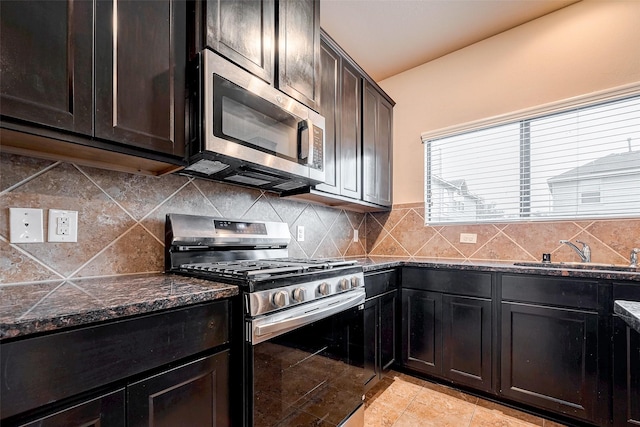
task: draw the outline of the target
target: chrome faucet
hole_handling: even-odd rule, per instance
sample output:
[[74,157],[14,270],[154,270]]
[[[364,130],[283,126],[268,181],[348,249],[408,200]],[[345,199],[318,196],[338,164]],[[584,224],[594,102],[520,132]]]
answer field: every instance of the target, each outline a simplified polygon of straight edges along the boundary
[[640,253],[640,248],[634,248],[631,250],[630,257],[630,267],[637,267],[638,265],[638,253]]
[[591,250],[589,246],[584,242],[577,240],[576,239],[576,243],[582,244],[582,249],[579,249],[576,245],[571,242],[567,240],[560,240],[559,242],[562,244],[566,244],[572,248],[580,257],[582,262],[587,263],[591,262]]

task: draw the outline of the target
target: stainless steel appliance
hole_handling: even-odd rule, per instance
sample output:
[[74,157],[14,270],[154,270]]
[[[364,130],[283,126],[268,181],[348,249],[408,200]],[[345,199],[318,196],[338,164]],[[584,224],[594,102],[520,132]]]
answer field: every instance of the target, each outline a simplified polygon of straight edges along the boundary
[[324,137],[325,120],[322,116],[260,79],[223,58],[212,51],[206,49],[200,52],[198,92],[194,98],[199,101],[191,113],[196,120],[191,126],[195,137],[190,143],[190,154],[189,165],[181,173],[280,192],[320,183],[325,180],[324,161]]
[[166,224],[166,271],[213,280],[238,284],[241,290],[242,308],[234,331],[242,334],[242,380],[242,425],[258,427],[312,425],[364,426],[363,394],[365,377],[364,364],[363,306],[365,295],[362,267],[354,260],[300,259],[288,258],[289,229],[286,223],[233,220],[212,217],[168,214]]

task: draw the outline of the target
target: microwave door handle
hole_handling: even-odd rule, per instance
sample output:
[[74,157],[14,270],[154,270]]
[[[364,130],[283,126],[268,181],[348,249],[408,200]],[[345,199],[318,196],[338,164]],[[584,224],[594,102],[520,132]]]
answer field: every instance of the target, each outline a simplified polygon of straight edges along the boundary
[[307,165],[313,165],[313,136],[312,138],[313,125],[309,119],[299,121],[298,126],[298,146],[299,160],[305,160]]

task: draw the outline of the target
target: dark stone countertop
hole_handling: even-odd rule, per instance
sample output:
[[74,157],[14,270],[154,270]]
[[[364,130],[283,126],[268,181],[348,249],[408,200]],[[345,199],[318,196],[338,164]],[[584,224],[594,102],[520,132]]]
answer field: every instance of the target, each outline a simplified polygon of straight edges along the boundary
[[105,278],[75,279],[29,284],[21,284],[0,286],[0,340],[115,319],[231,297],[239,294],[238,286],[181,276],[159,273]]
[[607,280],[640,281],[640,271],[631,272],[607,270],[605,265],[602,270],[593,270],[582,268],[578,265],[574,266],[568,264],[557,267],[545,266],[540,263],[530,263],[530,265],[516,265],[512,262],[475,262],[455,260],[415,258],[373,257],[357,259],[363,267],[365,273],[391,268],[406,266],[407,267],[425,267],[439,269],[453,269],[458,270],[526,274]]
[[[111,278],[76,279],[37,283],[0,286],[0,340],[110,320],[235,296],[240,292],[237,286],[171,274],[158,273]],[[553,268],[546,266],[518,266],[508,262],[462,262],[458,260],[382,257],[357,258],[366,273],[405,266],[445,269],[523,274],[640,282],[640,273],[570,268]]]
[[640,333],[640,302],[632,301],[626,301],[616,300],[614,303],[614,312],[620,316],[629,326],[637,332]]

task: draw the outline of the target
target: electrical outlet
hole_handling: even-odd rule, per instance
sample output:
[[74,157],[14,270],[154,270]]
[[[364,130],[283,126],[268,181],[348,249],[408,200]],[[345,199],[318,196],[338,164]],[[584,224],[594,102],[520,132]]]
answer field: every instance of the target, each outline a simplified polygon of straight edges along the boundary
[[298,225],[296,231],[297,229],[297,238],[296,240],[300,242],[304,241],[304,226],[300,225]]
[[477,243],[477,234],[475,233],[460,233],[460,242],[463,243],[469,243],[473,244]]
[[43,223],[43,209],[23,208],[9,208],[10,214],[10,243],[40,243],[44,242]]
[[48,242],[77,242],[77,235],[78,213],[77,211],[69,211],[53,209],[50,209],[48,215],[49,220],[48,223]]
[[358,229],[353,229],[353,242],[358,242],[359,237],[358,234],[359,234]]

